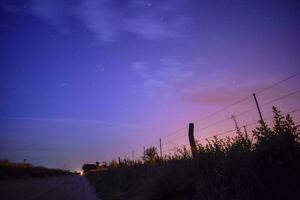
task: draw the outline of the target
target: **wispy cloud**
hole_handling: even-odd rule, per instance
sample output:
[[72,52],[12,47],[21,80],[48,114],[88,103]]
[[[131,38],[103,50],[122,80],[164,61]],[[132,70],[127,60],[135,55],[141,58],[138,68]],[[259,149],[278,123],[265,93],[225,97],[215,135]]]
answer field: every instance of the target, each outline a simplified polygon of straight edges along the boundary
[[147,93],[147,95],[151,96],[158,93],[166,95],[169,95],[173,93],[178,93],[187,84],[191,84],[192,77],[196,76],[195,72],[187,68],[181,63],[173,59],[162,59],[160,63],[160,67],[155,69],[156,68],[150,68],[146,62],[133,62],[131,66],[132,71],[141,78],[142,84],[134,87],[138,87]]
[[[218,105],[228,104],[246,97],[274,82],[272,78],[266,78],[263,80],[258,81],[244,80],[235,74],[228,74],[224,77],[224,69],[203,68],[200,66],[192,62],[189,64],[180,62],[175,59],[165,58],[160,60],[160,63],[155,67],[146,62],[139,61],[131,63],[131,69],[140,79],[138,83],[134,86],[134,91],[143,92],[150,97],[170,97],[173,99],[177,98],[189,103],[195,104]],[[276,88],[278,89],[271,94],[279,96],[284,90],[284,88]]]
[[[168,9],[178,7],[179,3],[176,1],[168,1],[161,3],[156,1],[153,3],[149,1],[129,1],[125,4],[115,0],[102,0],[98,1],[92,0],[88,0],[80,4],[76,7],[75,14],[83,23],[83,25],[90,29],[97,37],[101,41],[114,41],[124,33],[129,33],[139,38],[149,40],[157,40],[163,38],[173,38],[182,36],[183,27],[189,23],[188,17],[174,13]],[[170,16],[166,21],[165,16]],[[126,7],[126,12],[124,11]]]
[[184,5],[184,1],[180,0],[170,1],[172,0],[160,1],[133,0],[124,2],[116,0],[89,0],[81,1],[77,0],[69,2],[58,0],[32,0],[31,4],[27,5],[25,10],[23,6],[18,6],[8,3],[4,3],[1,6],[5,11],[17,14],[28,11],[33,15],[45,20],[48,24],[52,25],[60,30],[68,30],[73,28],[71,22],[75,20],[80,23],[81,29],[86,29],[94,34],[97,39],[101,42],[108,42],[117,41],[124,33],[128,33],[138,38],[146,40],[157,40],[165,38],[175,38],[182,37],[186,26],[189,26],[190,20],[186,14],[181,14],[184,12],[178,12]]

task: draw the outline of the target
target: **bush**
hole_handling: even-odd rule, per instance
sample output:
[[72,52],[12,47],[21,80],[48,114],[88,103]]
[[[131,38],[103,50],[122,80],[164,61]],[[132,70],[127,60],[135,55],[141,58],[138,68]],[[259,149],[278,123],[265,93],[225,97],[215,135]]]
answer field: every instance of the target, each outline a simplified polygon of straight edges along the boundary
[[300,176],[300,157],[299,130],[292,120],[291,116],[282,116],[276,108],[273,108],[274,116],[274,127],[270,128],[266,123],[260,121],[260,126],[253,131],[253,137],[249,137],[248,133],[242,133],[238,127],[236,137],[229,137],[221,139],[215,137],[204,145],[198,144],[196,156],[192,158],[191,153],[185,149],[179,149],[176,154],[170,157],[167,157],[159,163],[156,148],[147,149],[143,159],[145,163],[141,164],[116,166],[108,171],[100,173],[89,174],[88,178],[96,188],[102,199],[126,199],[153,200],[174,199],[178,200],[193,199],[199,199],[203,200],[210,199],[226,200],[239,199],[247,200],[262,199],[292,199],[300,196],[299,184]]
[[68,171],[59,169],[50,169],[45,167],[39,166],[34,166],[28,163],[13,163],[5,159],[0,159],[0,180],[14,179],[19,178],[40,177],[53,176],[62,175],[66,175],[75,174]]

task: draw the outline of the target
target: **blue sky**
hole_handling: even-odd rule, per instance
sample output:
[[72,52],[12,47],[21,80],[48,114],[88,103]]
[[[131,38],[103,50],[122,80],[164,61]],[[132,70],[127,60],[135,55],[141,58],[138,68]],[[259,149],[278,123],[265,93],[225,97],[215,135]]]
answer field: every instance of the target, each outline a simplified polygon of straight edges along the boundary
[[[59,0],[33,0],[31,1],[1,1],[0,6],[0,93],[0,148],[1,156],[16,161],[21,161],[26,157],[30,162],[55,167],[62,167],[66,162],[69,168],[78,169],[83,162],[92,162],[112,159],[139,146],[185,125],[189,122],[206,115],[276,81],[299,71],[300,33],[299,2],[295,1],[200,1],[169,0],[157,1],[132,0],[128,1],[112,0],[63,1]],[[299,79],[271,93],[281,94],[285,91],[294,89],[299,82]]]

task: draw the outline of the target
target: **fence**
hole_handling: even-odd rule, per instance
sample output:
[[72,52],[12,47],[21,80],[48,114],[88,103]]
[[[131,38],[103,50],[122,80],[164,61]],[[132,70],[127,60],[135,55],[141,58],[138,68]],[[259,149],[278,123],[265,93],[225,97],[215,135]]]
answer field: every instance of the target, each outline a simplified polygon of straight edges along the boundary
[[300,72],[274,83],[266,88],[256,91],[252,94],[200,119],[192,121],[193,127],[186,126],[167,134],[160,138],[151,142],[124,154],[124,156],[120,155],[118,159],[128,159],[135,160],[143,156],[145,149],[152,146],[157,148],[161,157],[167,155],[173,154],[179,148],[185,147],[190,150],[190,146],[191,132],[188,136],[189,130],[193,129],[195,139],[195,143],[199,143],[203,144],[208,140],[215,136],[219,137],[234,136],[236,133],[236,126],[241,127],[243,131],[250,133],[259,123],[259,119],[272,126],[273,113],[272,112],[272,106],[278,107],[284,115],[291,114],[296,124],[300,124],[300,101],[299,95],[300,91],[299,87],[300,83]]

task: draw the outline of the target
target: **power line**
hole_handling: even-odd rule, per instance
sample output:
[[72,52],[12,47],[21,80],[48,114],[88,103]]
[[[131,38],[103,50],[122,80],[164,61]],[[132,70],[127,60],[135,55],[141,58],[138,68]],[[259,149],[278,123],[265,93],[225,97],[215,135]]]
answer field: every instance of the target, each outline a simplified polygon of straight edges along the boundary
[[181,145],[170,148],[164,150],[163,153],[169,152],[172,151],[177,150],[183,147],[184,147],[188,149],[190,148],[189,145],[190,144],[183,144],[185,145]]
[[[252,98],[252,95],[250,95],[237,101],[227,106],[223,107],[223,108],[204,117],[194,121],[193,123],[196,124],[220,113],[228,109],[251,98]],[[270,89],[276,86],[299,75],[300,75],[300,72],[297,73],[279,81],[274,83],[271,85],[256,92],[254,93],[258,94]],[[164,135],[166,136],[160,137],[163,139],[170,136],[171,135],[175,134],[187,128],[187,126],[184,127],[179,129],[169,133],[170,134]],[[252,109],[249,110],[247,110],[247,112],[253,111],[252,110]],[[240,115],[244,114],[243,112],[242,114],[238,114]],[[253,108],[254,111],[255,108]],[[246,110],[245,112],[246,114]]]
[[[209,137],[201,138],[203,139],[198,139],[197,142],[198,142],[210,139],[211,138],[216,137],[227,134],[233,132],[237,131],[235,130],[237,129],[229,129],[231,130],[224,131],[222,132]],[[165,154],[167,153],[171,153],[171,152],[179,149],[183,147],[189,148],[189,144],[183,144],[185,145],[181,145],[173,147],[167,149],[163,149],[163,151],[161,151]],[[291,113],[298,112],[300,111],[300,108],[298,108],[288,112],[282,113],[282,115],[286,115]],[[248,127],[252,125],[259,124],[259,122],[257,121],[254,122],[242,125],[243,126]],[[270,117],[268,118],[263,119],[266,121],[273,119],[275,117]]]
[[[203,138],[196,141],[201,141],[209,139],[215,137],[229,133],[236,130],[237,129],[231,129],[233,130],[228,130],[214,135],[209,137]],[[292,114],[290,113],[299,112],[300,110],[300,108],[296,108],[298,109],[295,109],[291,111],[283,113],[281,114],[283,115]],[[247,124],[241,125],[243,126],[247,126],[245,127],[249,126],[260,123],[257,121],[255,122],[254,122]],[[267,120],[266,121],[274,118],[275,117],[270,117],[263,120]]]
[[231,117],[229,117],[224,119],[223,119],[216,122],[210,124],[202,128],[198,129],[194,130],[196,131],[199,131],[204,130],[214,125],[216,125],[222,123],[231,119]]
[[172,142],[182,138],[188,136],[185,134],[183,135],[181,135],[173,139],[168,141],[169,142],[162,143],[165,144],[169,144],[174,143]]
[[245,101],[251,97],[252,96],[247,96],[249,97],[246,97],[237,101],[236,102],[225,107],[215,112],[208,115],[207,116],[193,122],[195,124],[205,120],[213,116],[226,110],[231,107],[233,107],[233,106],[238,104],[244,101]]
[[[197,123],[204,120],[221,112],[222,112],[227,109],[248,99],[253,96],[250,95],[250,96],[244,98],[239,100],[234,103],[227,106],[211,114],[196,121],[193,123]],[[257,94],[258,94],[270,89],[280,84],[297,76],[300,75],[300,72],[297,73],[292,75],[286,78],[274,83],[271,85],[256,92],[254,93]]]
[[[194,124],[198,123],[205,120],[222,112],[234,106],[247,100],[251,97],[252,97],[250,94],[249,96],[241,99],[227,106],[223,107],[223,108],[204,117],[194,121]],[[254,93],[259,94],[268,90],[278,85],[299,75],[300,75],[300,72],[297,73],[279,81],[274,83],[271,85],[256,92]],[[272,100],[261,105],[262,106],[264,106],[274,102],[285,98],[289,96],[291,96],[299,92],[300,92],[300,90],[298,90],[288,94]],[[172,135],[180,133],[180,131],[187,129],[187,126],[184,127],[173,131],[166,135],[161,137],[161,139],[164,139]],[[223,122],[231,118],[227,118],[222,120],[221,120],[211,124],[198,130],[203,130],[213,125],[215,125]],[[255,109],[256,108],[251,108],[236,115],[236,116],[240,116]],[[235,130],[230,130],[228,131],[226,131],[213,136],[212,137],[218,136],[228,133],[229,131],[233,131]],[[154,141],[147,145],[148,146],[154,143],[157,140],[154,140]],[[210,137],[206,138],[203,139],[206,139],[212,138]],[[165,144],[171,143],[169,142],[167,143],[162,143]],[[170,141],[174,141],[176,139],[174,139]],[[180,138],[182,137],[184,136],[180,136]],[[204,140],[202,139],[198,141]],[[140,148],[136,149],[139,150]],[[177,140],[179,138],[178,136]]]
[[235,115],[236,117],[239,116],[243,115],[254,110],[256,110],[256,107],[253,107],[253,108],[243,111]]
[[300,88],[299,90],[297,90],[282,96],[272,100],[261,105],[262,106],[264,106],[277,101],[285,98],[293,95],[299,92],[300,92]]
[[[274,102],[278,101],[285,98],[293,95],[299,92],[300,92],[300,90],[297,90],[295,91],[285,95],[272,100],[268,102],[264,103],[261,105],[260,106],[262,107]],[[253,108],[243,111],[242,112],[235,115],[236,116],[240,116],[245,114],[251,111],[256,110],[256,107],[253,107]]]
[[211,138],[216,137],[230,133],[234,131],[236,131],[236,129],[232,129],[230,130],[229,130],[216,134],[212,136],[208,137],[198,140],[199,141],[201,141],[206,140]]
[[163,139],[164,139],[172,135],[178,134],[179,132],[188,128],[187,126],[184,127],[179,129],[171,132],[168,134],[160,138]]
[[[293,95],[299,92],[300,92],[300,88],[299,90],[297,90],[282,96],[265,103],[261,105],[261,107],[265,106],[269,104],[283,99]],[[214,123],[208,125],[208,126],[198,129],[195,130],[199,131],[204,130],[212,126],[226,121],[232,118],[226,118],[221,120],[220,120]],[[252,111],[256,109],[256,107],[253,107],[253,108],[243,111],[242,112],[235,115],[236,116],[240,116],[247,113]]]
[[[295,109],[291,111],[283,113],[280,115],[285,115],[293,113],[298,112],[300,111],[300,108],[296,108],[298,109]],[[258,122],[253,122],[248,124],[242,125],[245,126],[249,126],[260,123]],[[267,121],[273,119],[274,119],[274,115],[273,117],[266,118],[263,120]]]
[[270,89],[282,83],[295,77],[299,75],[300,75],[300,72],[297,73],[292,75],[286,78],[274,83],[271,85],[256,92],[256,94],[258,94]]

